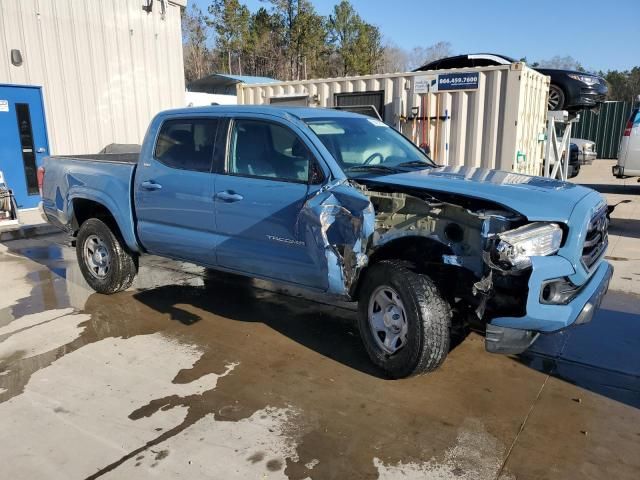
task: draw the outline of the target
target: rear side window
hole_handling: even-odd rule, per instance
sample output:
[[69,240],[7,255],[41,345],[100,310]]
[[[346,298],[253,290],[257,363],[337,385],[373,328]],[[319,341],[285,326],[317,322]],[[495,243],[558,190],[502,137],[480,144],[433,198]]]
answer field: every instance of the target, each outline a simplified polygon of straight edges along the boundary
[[216,133],[219,119],[203,118],[201,119],[190,119],[168,120],[162,124],[155,147],[154,156],[160,162],[172,168],[204,172],[210,172]]

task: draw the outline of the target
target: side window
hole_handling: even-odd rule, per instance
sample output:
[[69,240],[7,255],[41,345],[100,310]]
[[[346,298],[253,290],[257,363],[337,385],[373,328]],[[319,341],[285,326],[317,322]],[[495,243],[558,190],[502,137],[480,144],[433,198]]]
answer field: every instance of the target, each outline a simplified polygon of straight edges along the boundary
[[256,120],[240,120],[234,122],[231,138],[229,153],[229,163],[227,167],[227,172],[232,174],[263,177],[289,181],[307,182],[309,175],[309,166],[312,161],[312,156],[304,144],[297,135],[287,128],[278,124]]
[[218,119],[203,118],[201,119],[189,119],[169,120],[163,123],[156,143],[154,157],[162,163],[172,168],[204,172],[210,172]]

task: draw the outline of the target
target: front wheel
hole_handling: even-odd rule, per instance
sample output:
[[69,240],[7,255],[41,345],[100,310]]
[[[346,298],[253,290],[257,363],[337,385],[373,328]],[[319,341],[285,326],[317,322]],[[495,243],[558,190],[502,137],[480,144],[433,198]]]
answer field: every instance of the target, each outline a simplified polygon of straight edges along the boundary
[[359,302],[359,331],[365,347],[372,361],[386,372],[391,378],[401,378],[425,373],[433,370],[440,366],[448,354],[450,342],[451,309],[429,277],[413,272],[406,263],[392,260],[378,263],[369,268],[364,279]]
[[131,285],[137,272],[137,258],[127,251],[119,237],[101,219],[93,218],[86,221],[81,225],[76,240],[76,254],[80,269],[86,281],[97,293],[110,294],[125,290]]

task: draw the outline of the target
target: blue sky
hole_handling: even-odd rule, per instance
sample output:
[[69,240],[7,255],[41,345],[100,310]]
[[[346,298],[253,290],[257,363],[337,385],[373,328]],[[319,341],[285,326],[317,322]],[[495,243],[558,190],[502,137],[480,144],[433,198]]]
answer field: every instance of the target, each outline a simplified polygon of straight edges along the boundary
[[[353,5],[365,20],[378,26],[387,40],[407,49],[417,46],[428,46],[440,41],[449,41],[456,53],[496,52],[519,58],[525,56],[530,62],[560,56],[571,55],[589,69],[598,70],[616,69],[623,70],[640,65],[640,0],[380,0],[350,0]],[[325,15],[329,14],[338,0],[312,0],[318,12]],[[241,0],[253,11],[269,3],[259,0]],[[205,9],[211,0],[189,0]]]

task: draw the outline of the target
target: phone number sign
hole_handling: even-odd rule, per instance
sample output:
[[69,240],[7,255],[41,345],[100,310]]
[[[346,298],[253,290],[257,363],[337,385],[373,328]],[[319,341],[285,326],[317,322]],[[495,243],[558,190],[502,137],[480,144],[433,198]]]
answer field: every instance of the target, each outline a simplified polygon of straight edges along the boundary
[[437,89],[440,91],[463,90],[473,90],[478,89],[479,81],[479,74],[475,72],[469,72],[465,73],[460,73],[438,74]]

